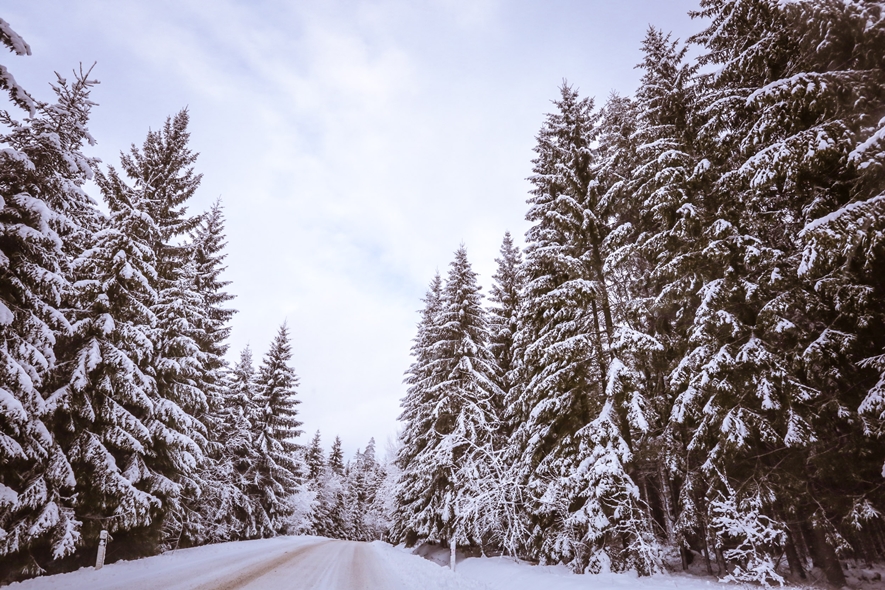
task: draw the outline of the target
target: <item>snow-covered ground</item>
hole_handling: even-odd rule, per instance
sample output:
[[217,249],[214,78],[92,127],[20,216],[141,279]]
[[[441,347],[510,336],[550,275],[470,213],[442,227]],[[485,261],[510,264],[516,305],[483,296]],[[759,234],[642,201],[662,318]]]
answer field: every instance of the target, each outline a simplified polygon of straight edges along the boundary
[[[110,564],[98,571],[88,567],[72,573],[44,577],[10,585],[9,590],[124,589],[274,590],[290,588],[301,590],[645,590],[709,590],[726,586],[711,578],[685,575],[665,575],[643,578],[630,574],[576,575],[563,566],[535,566],[504,557],[468,558],[460,562],[455,573],[431,560],[413,554],[408,550],[380,542],[360,543],[303,536],[220,544],[176,551],[135,561]],[[880,588],[881,581],[871,580],[851,587]],[[869,578],[876,572],[865,572],[865,577]]]
[[[639,577],[633,573],[621,574],[577,575],[565,566],[541,566],[529,564],[509,557],[474,557],[461,559],[457,565],[457,576],[481,584],[483,589],[492,590],[660,590],[670,589],[695,590],[729,587],[710,577],[665,574],[652,577]],[[448,564],[448,550],[425,547],[421,552],[426,559],[437,564]],[[397,547],[389,550],[411,553],[408,549]],[[447,566],[436,565],[442,569],[448,570]]]

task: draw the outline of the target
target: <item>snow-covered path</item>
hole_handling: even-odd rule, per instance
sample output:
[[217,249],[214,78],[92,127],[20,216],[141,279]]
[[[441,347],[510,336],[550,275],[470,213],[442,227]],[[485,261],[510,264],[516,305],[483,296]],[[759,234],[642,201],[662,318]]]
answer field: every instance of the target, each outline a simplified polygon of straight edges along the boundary
[[418,588],[432,590],[473,590],[487,587],[478,583],[455,576],[448,570],[379,543],[363,543],[332,540],[315,537],[280,537],[273,539],[228,543],[177,551],[136,561],[113,563],[98,571],[88,567],[71,573],[34,579],[9,586],[10,590],[57,590],[79,588],[94,590],[122,589],[127,590],[263,590],[267,589],[330,590],[410,590]]
[[89,567],[70,573],[38,578],[10,585],[9,590],[268,590],[636,590],[710,590],[714,587],[725,588],[711,578],[671,575],[638,578],[633,574],[573,575],[565,566],[533,566],[507,558],[467,558],[459,565],[458,574],[404,550],[381,542],[365,543],[334,540],[318,537],[300,536],[227,543],[174,551],[161,555],[134,561],[109,564],[99,571]]

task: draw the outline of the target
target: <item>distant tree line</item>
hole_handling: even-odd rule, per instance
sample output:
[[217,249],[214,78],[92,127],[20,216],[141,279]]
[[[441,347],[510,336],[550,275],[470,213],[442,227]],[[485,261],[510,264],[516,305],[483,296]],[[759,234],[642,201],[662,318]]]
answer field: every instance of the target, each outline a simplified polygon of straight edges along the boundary
[[[537,137],[524,253],[506,235],[487,309],[462,245],[444,281],[437,275],[427,293],[407,378],[392,537],[409,544],[429,540],[491,547],[547,563],[566,563],[581,572],[636,570],[641,576],[659,571],[669,552],[684,564],[699,558],[707,571],[733,580],[777,583],[789,572],[798,581],[817,566],[837,588],[845,584],[839,558],[879,560],[885,555],[885,444],[885,55],[885,9],[880,2],[857,0],[702,0],[696,13],[706,25],[684,45],[652,27],[642,43],[641,84],[632,97],[612,94],[601,108],[565,83]],[[685,58],[692,45],[700,57]]]

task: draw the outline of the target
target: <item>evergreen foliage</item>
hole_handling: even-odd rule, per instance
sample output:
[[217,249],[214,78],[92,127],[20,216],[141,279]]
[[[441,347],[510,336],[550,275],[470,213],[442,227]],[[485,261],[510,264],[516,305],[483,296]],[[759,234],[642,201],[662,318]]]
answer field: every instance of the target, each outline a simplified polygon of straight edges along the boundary
[[[485,472],[465,456],[449,463],[446,486],[466,464],[473,470],[458,486],[486,490],[472,510],[497,534],[469,539],[533,559],[569,563],[578,571],[633,569],[644,575],[660,569],[663,547],[679,548],[684,569],[699,555],[710,574],[763,585],[807,578],[808,568],[819,568],[833,586],[845,585],[840,558],[881,559],[885,405],[883,254],[883,113],[885,14],[880,3],[842,1],[702,0],[695,16],[704,20],[703,30],[688,40],[701,55],[689,62],[688,47],[651,26],[643,40],[642,81],[633,98],[612,94],[600,111],[566,84],[538,134],[523,263],[509,263],[506,238],[493,292],[491,340],[498,369],[505,371],[507,445],[489,451]],[[442,317],[445,299],[437,278],[418,327],[404,404],[394,538],[446,538],[439,523],[408,527],[419,490],[435,488],[410,471],[417,460],[433,455],[444,374],[437,363],[446,322]],[[504,295],[505,275],[521,285]]]
[[[437,274],[429,285],[413,345],[395,460],[379,461],[373,439],[346,463],[339,436],[325,457],[319,431],[303,449],[288,327],[283,323],[257,371],[248,346],[231,368],[226,361],[233,298],[223,277],[226,244],[221,203],[196,216],[187,212],[200,182],[184,109],[123,155],[119,172],[85,155],[93,82],[83,70],[53,83],[54,103],[38,101],[0,65],[0,87],[25,119],[0,111],[0,527],[0,583],[89,564],[101,529],[114,533],[115,557],[135,558],[186,545],[305,533],[353,539],[470,544],[587,572],[632,570],[648,576],[679,555],[684,569],[696,558],[725,580],[769,585],[802,580],[817,567],[836,588],[846,583],[840,559],[882,560],[885,460],[885,10],[880,2],[852,0],[700,0],[701,31],[683,43],[651,26],[642,41],[641,82],[633,96],[610,94],[602,108],[564,82],[536,138],[525,249],[505,233],[487,309],[463,246],[457,250],[445,281]],[[31,55],[29,45],[0,18],[0,42],[16,56]],[[108,211],[103,213],[81,188],[93,179]]]
[[520,273],[522,258],[519,248],[515,246],[509,231],[504,236],[500,250],[501,258],[496,259],[498,266],[496,273],[492,277],[494,281],[490,291],[489,301],[494,305],[489,310],[488,318],[489,330],[489,347],[494,356],[502,377],[501,386],[505,393],[510,389],[511,384],[509,374],[515,368],[514,361],[513,338],[517,328],[517,315],[522,284]]
[[439,277],[435,278],[427,297],[425,313],[414,347],[422,349],[408,379],[415,383],[403,402],[406,436],[413,437],[419,444],[410,442],[402,447],[397,463],[402,471],[397,492],[401,510],[398,515],[397,534],[411,543],[419,539],[476,543],[482,540],[484,532],[473,526],[468,513],[462,509],[470,503],[474,488],[470,483],[474,463],[483,461],[494,447],[498,425],[497,409],[504,395],[498,384],[499,372],[488,344],[488,327],[476,279],[463,246],[456,251],[444,288],[440,289]]
[[321,438],[320,431],[317,430],[306,452],[305,461],[308,467],[307,477],[313,481],[317,481],[326,468],[326,464],[321,445]]
[[285,501],[297,488],[305,474],[297,457],[300,447],[294,440],[303,432],[297,428],[303,424],[297,420],[297,406],[301,402],[295,397],[298,379],[289,363],[292,357],[287,325],[283,323],[262,362],[255,380],[256,391],[255,442],[259,458],[253,469],[252,484],[271,523],[272,530],[282,532],[292,512]]
[[344,466],[343,453],[341,445],[342,445],[340,437],[336,435],[336,437],[331,448],[327,464],[332,471],[340,475],[344,473]]
[[[81,70],[70,84],[59,77],[53,88],[57,102],[50,104],[33,100],[14,80],[5,68],[0,68],[0,80],[14,103],[32,116],[20,123],[9,112],[0,112],[0,121],[7,129],[0,137],[0,275],[0,465],[0,535],[0,580],[12,575],[42,573],[48,563],[72,554],[81,539],[81,521],[75,516],[76,478],[65,452],[51,430],[53,407],[48,391],[57,362],[59,339],[70,335],[72,326],[62,307],[71,292],[71,256],[82,248],[81,240],[95,218],[92,203],[80,187],[93,176],[94,161],[81,153],[85,143],[93,143],[86,126],[93,103],[88,98],[94,82]],[[27,45],[4,21],[0,21],[0,35],[5,45],[20,55],[30,53]]]

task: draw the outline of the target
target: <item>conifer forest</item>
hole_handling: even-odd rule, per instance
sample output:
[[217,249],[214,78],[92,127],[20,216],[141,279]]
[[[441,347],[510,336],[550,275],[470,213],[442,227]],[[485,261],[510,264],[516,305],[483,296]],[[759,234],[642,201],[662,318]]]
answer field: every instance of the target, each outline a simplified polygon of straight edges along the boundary
[[[234,288],[224,279],[226,238],[223,204],[195,214],[188,206],[201,181],[196,154],[189,148],[188,109],[174,114],[111,165],[90,158],[91,71],[53,81],[54,103],[38,101],[1,65],[0,84],[12,105],[0,118],[0,583],[90,565],[101,530],[111,532],[116,559],[134,559],[176,548],[296,533],[415,546],[429,541],[545,564],[565,564],[580,574],[632,571],[641,576],[692,566],[726,581],[800,585],[817,568],[834,588],[845,585],[844,560],[885,561],[885,4],[872,0],[699,0],[696,33],[683,41],[651,25],[642,40],[641,83],[632,93],[593,98],[563,81],[535,137],[524,241],[505,234],[492,283],[482,290],[462,243],[448,267],[429,281],[405,374],[398,441],[386,460],[372,439],[348,461],[338,439],[302,433],[292,336],[284,322],[261,360],[248,347],[228,362]],[[29,55],[27,41],[0,19],[0,39],[12,55]],[[100,205],[83,190],[87,181],[100,189]]]

